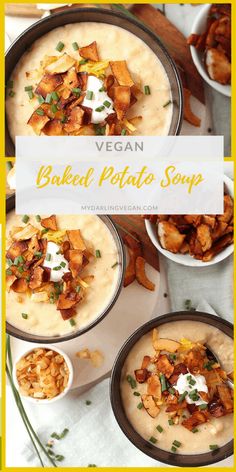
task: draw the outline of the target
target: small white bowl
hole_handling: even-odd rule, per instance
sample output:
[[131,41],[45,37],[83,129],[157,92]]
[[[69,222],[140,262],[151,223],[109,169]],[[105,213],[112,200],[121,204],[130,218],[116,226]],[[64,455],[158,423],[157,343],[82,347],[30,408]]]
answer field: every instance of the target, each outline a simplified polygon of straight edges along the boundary
[[[213,88],[226,96],[231,97],[231,85],[223,85],[211,79],[210,78],[206,70],[203,60],[203,53],[197,50],[194,46],[190,46],[190,49],[193,61],[200,74],[205,81]],[[199,11],[196,17],[191,30],[191,34],[203,34],[206,30],[206,26],[208,13],[211,6],[211,4],[205,4]]]
[[[53,403],[64,397],[69,391],[72,385],[73,379],[73,368],[71,360],[65,352],[57,347],[53,345],[47,344],[41,344],[36,346],[30,349],[29,349],[23,353],[14,361],[13,370],[13,377],[14,383],[20,394],[23,398],[32,403],[39,404],[46,404]],[[19,389],[19,385],[16,374],[16,366],[19,361],[30,353],[36,349],[40,349],[42,348],[54,351],[64,357],[66,363],[69,370],[69,376],[68,383],[65,389],[58,395],[50,399],[40,399],[25,395],[21,395]]]
[[[234,247],[233,243],[228,246],[215,256],[212,260],[208,262],[204,262],[200,260],[196,259],[188,254],[181,254],[179,253],[175,254],[169,251],[162,248],[159,241],[157,234],[157,227],[148,220],[145,220],[145,224],[147,232],[153,244],[157,249],[161,253],[169,259],[177,263],[181,264],[185,266],[196,267],[206,267],[217,263],[223,260],[233,253]],[[232,180],[228,177],[224,175],[224,181],[225,187],[229,195],[233,198],[234,196],[234,184]]]

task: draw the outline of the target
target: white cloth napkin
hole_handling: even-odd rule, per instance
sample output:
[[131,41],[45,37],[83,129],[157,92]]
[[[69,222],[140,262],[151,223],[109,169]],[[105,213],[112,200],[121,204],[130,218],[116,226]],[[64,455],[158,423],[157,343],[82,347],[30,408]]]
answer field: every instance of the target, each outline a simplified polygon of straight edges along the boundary
[[[58,463],[58,466],[69,467],[86,467],[90,464],[94,464],[98,467],[133,467],[138,466],[155,467],[164,465],[148,457],[137,449],[131,443],[122,432],[116,422],[111,409],[109,397],[109,379],[106,379],[87,392],[79,396],[76,392],[72,392],[64,399],[53,405],[35,406],[25,402],[26,409],[33,425],[38,425],[37,431],[44,444],[47,442],[53,432],[61,433],[66,428],[70,429],[65,438],[55,442],[53,448],[57,454],[65,455],[65,461]],[[40,465],[34,452],[31,443],[27,441],[22,451],[23,463],[16,466],[28,466],[35,467]],[[91,405],[86,405],[87,400],[91,401]]]
[[[214,265],[201,268],[197,267],[186,267],[176,263],[166,258],[165,259],[167,278],[169,290],[168,291],[172,311],[185,310],[185,300],[191,300],[191,305],[201,311],[208,311],[207,306],[211,305],[213,313],[233,323],[233,255],[223,261]],[[206,304],[205,299],[208,303]]]

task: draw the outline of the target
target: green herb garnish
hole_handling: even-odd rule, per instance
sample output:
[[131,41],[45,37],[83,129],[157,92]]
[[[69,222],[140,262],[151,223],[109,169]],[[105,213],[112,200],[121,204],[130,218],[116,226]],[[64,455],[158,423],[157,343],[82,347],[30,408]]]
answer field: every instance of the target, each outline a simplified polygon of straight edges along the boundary
[[219,448],[219,446],[215,444],[211,445],[209,445],[209,449],[213,451],[220,449]]
[[151,88],[147,85],[144,86],[144,91],[145,95],[150,95],[151,94],[150,89]]
[[140,393],[136,391],[132,393],[134,394],[132,395],[136,396],[140,396]]
[[25,86],[24,89],[26,92],[32,91],[33,90],[33,86]]
[[35,110],[36,114],[37,114],[41,116],[45,115],[44,114],[44,110],[42,108],[38,108],[37,110],[36,108],[36,112]]
[[158,443],[157,442],[157,439],[153,436],[152,435],[149,439],[150,442],[154,444]]
[[89,89],[86,94],[86,98],[89,100],[92,100],[93,96],[93,91],[89,91]]
[[143,408],[143,404],[141,401],[137,406],[138,409],[142,409]]
[[159,425],[155,428],[159,431],[158,432],[162,433],[163,431],[163,429],[161,425]]
[[121,131],[121,135],[123,136],[127,134],[127,130],[123,128]]
[[97,112],[102,112],[105,108],[103,105],[98,107],[94,110]]
[[47,261],[50,261],[51,259],[51,254],[49,253],[47,253],[45,257],[46,262]]
[[175,389],[171,387],[168,389],[168,390],[170,394],[174,395],[175,393]]
[[34,256],[38,258],[39,260],[41,258],[43,253],[40,251],[36,251],[34,254]]
[[78,97],[79,97],[81,93],[81,89],[79,88],[73,88],[72,91],[72,93]]
[[55,49],[59,52],[61,52],[63,50],[64,46],[65,46],[63,42],[59,41]]
[[37,98],[37,99],[40,105],[41,104],[45,102],[45,100],[40,94]]
[[88,59],[83,59],[79,61],[79,65],[83,65],[87,63],[88,61]]
[[126,378],[132,389],[136,388],[137,387],[137,383],[135,379],[130,375],[126,375],[128,376]]
[[106,99],[103,103],[104,106],[108,108],[111,106],[111,102],[110,102],[107,100]]
[[52,104],[51,106],[51,110],[54,114],[55,113],[58,111],[58,108],[56,104]]
[[101,253],[99,249],[98,248],[95,252],[96,258],[101,258]]
[[10,96],[8,97],[14,97],[15,93],[13,90],[11,90],[8,95]]
[[180,395],[178,399],[178,403],[179,403],[183,402],[185,398],[188,394],[188,392],[186,391],[184,392]]
[[199,431],[198,428],[194,428],[190,431],[192,431],[192,433],[197,433]]
[[31,91],[29,91],[28,94],[30,100],[34,98],[34,93]]
[[65,268],[66,266],[66,264],[63,260],[60,264],[61,267]]
[[170,101],[169,99],[163,106],[164,109],[166,107],[173,102],[171,100]]
[[205,402],[204,404],[202,404],[198,406],[199,408],[199,410],[205,410],[209,407],[208,406]]
[[28,314],[24,313],[21,314],[21,315],[23,319],[28,319]]
[[22,222],[25,223],[27,223],[29,220],[29,216],[28,215],[24,215],[22,218]]
[[39,221],[40,223],[41,219],[40,215],[36,215],[35,218],[38,223]]
[[92,402],[90,400],[86,400],[86,404],[87,406],[91,405]]
[[72,45],[72,46],[75,51],[79,49],[78,43],[77,42],[73,42]]
[[171,450],[174,454],[177,450],[178,449],[174,446],[173,447],[172,445]]
[[174,440],[172,444],[174,444],[172,445],[178,448],[182,445],[181,444],[179,441],[175,440]]
[[174,423],[173,419],[169,419],[168,421],[169,425],[174,425]]
[[167,390],[167,385],[165,376],[162,374],[160,376],[161,387],[161,391],[163,392]]
[[120,263],[116,262],[110,267],[112,268],[114,268]]

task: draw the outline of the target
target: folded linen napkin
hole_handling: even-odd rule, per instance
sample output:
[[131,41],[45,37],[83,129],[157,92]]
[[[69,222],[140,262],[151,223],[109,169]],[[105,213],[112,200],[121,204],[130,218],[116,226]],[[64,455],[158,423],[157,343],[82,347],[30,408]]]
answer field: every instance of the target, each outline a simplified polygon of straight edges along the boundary
[[[233,323],[233,255],[223,261],[214,265],[201,268],[182,266],[166,258],[163,261],[166,267],[166,271],[169,290],[169,296],[171,307],[171,311],[185,310],[185,300],[191,300],[191,305],[201,311],[207,311],[204,307],[211,306],[214,313],[227,320]],[[209,303],[204,302],[205,299]],[[198,306],[202,306],[201,310]]]

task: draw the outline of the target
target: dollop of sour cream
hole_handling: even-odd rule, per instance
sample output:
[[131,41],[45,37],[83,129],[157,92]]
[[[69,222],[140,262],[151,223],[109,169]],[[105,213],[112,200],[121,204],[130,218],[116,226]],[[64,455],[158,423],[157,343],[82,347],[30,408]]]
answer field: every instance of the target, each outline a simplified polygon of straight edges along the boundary
[[55,243],[51,241],[48,241],[46,255],[42,266],[51,269],[50,274],[50,281],[55,282],[59,282],[61,281],[64,274],[69,271],[69,267],[68,262],[64,257],[63,255],[59,253],[60,249],[60,247]]
[[[102,122],[106,119],[109,114],[114,113],[113,105],[113,101],[108,95],[104,89],[103,91],[103,82],[98,78],[89,74],[87,82],[87,89],[85,97],[82,103],[85,107],[91,108],[92,110],[91,122],[94,124],[98,124]],[[102,111],[97,111],[99,109]],[[91,99],[88,97],[91,96]]]
[[[199,374],[195,375],[194,375],[189,372],[186,374],[180,374],[177,383],[174,387],[178,392],[180,395],[187,391],[188,393],[185,397],[186,402],[189,404],[194,404],[198,406],[206,403],[200,396],[199,392],[203,392],[208,393],[208,388],[206,382],[205,377]],[[188,395],[193,391],[197,391],[197,393],[199,397],[199,399],[195,401]],[[191,384],[190,381],[190,377],[191,379]]]

